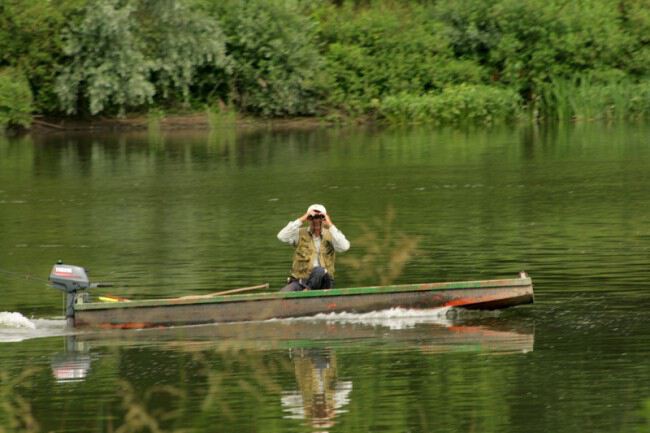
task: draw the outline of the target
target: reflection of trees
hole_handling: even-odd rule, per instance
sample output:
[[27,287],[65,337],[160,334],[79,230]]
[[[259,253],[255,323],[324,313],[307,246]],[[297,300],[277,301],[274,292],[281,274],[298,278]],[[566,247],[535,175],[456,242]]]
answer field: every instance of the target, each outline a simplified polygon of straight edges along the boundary
[[[192,354],[193,362],[200,366],[197,370],[205,381],[206,391],[201,401],[201,409],[206,412],[220,413],[231,419],[235,416],[231,405],[233,393],[239,395],[243,394],[258,400],[265,394],[278,394],[281,388],[276,381],[277,374],[288,369],[288,364],[285,360],[261,358],[241,349],[232,348],[221,354],[210,351],[197,351]],[[234,379],[233,373],[239,373]]]
[[642,407],[641,412],[642,415],[645,420],[645,427],[643,427],[638,431],[645,432],[650,432],[650,398],[646,398],[642,403]]
[[[268,356],[263,352],[242,348],[230,342],[195,341],[191,342],[169,342],[155,348],[113,348],[104,360],[96,362],[91,371],[102,377],[108,371],[117,375],[116,379],[105,384],[106,388],[97,388],[87,381],[96,383],[97,377],[84,376],[83,380],[59,382],[56,389],[65,394],[67,411],[80,409],[83,417],[75,417],[74,423],[69,423],[65,414],[59,422],[80,431],[99,431],[113,433],[177,433],[211,431],[254,431],[260,426],[255,422],[266,396],[278,396],[281,392],[280,377],[289,375],[292,363],[283,356]],[[3,421],[3,414],[0,410],[0,433],[37,433],[50,430],[52,420],[40,420],[49,426],[43,431],[31,410],[29,402],[16,393],[15,388],[39,370],[28,369],[16,379],[8,380],[8,375],[1,373],[2,387],[0,394],[3,409],[8,408],[6,418],[12,420],[13,425]],[[66,356],[75,360],[80,354],[73,349]],[[82,390],[88,385],[92,386],[91,399]],[[47,404],[46,414],[50,416],[55,407]],[[3,424],[18,426],[12,430],[3,430]],[[39,391],[32,396],[37,398],[42,395]],[[242,426],[251,421],[250,428]],[[253,403],[242,406],[242,401]],[[61,353],[54,358],[59,361]],[[68,346],[76,348],[84,345]]]
[[21,395],[21,388],[28,388],[33,386],[32,379],[41,369],[32,367],[28,367],[13,378],[8,371],[0,371],[0,433],[18,432],[25,433],[36,433],[40,431],[40,426],[32,411],[32,405],[26,398]]
[[161,427],[161,423],[176,420],[182,412],[180,409],[167,410],[167,408],[157,407],[152,403],[158,398],[163,400],[170,399],[178,399],[182,400],[186,397],[186,393],[175,386],[152,386],[145,391],[141,398],[131,384],[125,381],[120,381],[120,388],[122,396],[122,405],[125,410],[124,420],[123,424],[116,429],[114,433],[136,433],[144,431],[148,431],[152,433],[162,433],[166,432],[181,433],[190,430],[184,429],[180,429],[166,430]]

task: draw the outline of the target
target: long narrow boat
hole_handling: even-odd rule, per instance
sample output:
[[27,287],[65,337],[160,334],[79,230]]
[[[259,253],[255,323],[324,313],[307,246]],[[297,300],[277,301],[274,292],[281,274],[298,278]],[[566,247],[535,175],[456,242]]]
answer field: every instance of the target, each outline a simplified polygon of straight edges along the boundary
[[261,320],[309,316],[321,313],[363,313],[393,308],[416,309],[427,309],[445,307],[456,307],[491,310],[533,303],[533,281],[523,272],[518,278],[491,280],[363,287],[312,291],[240,294],[204,297],[200,296],[168,299],[155,299],[113,303],[95,302],[84,302],[85,296],[78,296],[85,290],[92,287],[83,268],[69,265],[58,264],[54,266],[49,278],[52,285],[68,293],[67,312],[68,321],[75,327],[124,328],[146,328],[150,327]]

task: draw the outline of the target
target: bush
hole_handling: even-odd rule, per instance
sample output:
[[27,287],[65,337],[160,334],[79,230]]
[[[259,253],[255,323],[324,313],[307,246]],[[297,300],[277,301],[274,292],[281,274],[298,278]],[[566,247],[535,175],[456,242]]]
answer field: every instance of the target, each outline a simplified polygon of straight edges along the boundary
[[446,85],[465,82],[472,83],[483,83],[486,78],[485,72],[476,62],[466,59],[455,59],[445,26],[433,20],[426,6],[414,4],[408,6],[381,2],[370,7],[357,7],[348,3],[339,8],[328,4],[315,12],[321,23],[320,35],[326,46],[327,72],[333,81],[333,88],[328,92],[330,105],[354,114],[364,113],[372,110],[382,97],[402,93],[419,94],[439,90]]
[[434,123],[440,125],[463,125],[478,124],[487,125],[500,121],[511,120],[521,112],[521,98],[514,90],[482,85],[472,85],[462,84],[446,87],[440,94],[430,94],[419,96],[407,94],[386,97],[381,103],[378,112],[379,116],[384,118],[392,123]]
[[[227,38],[226,46],[230,61],[230,69],[226,74],[212,69],[204,70],[200,78],[200,86],[229,104],[234,104],[239,111],[266,116],[288,116],[316,114],[319,110],[324,87],[323,62],[315,40],[315,22],[303,14],[297,3],[279,0],[204,0],[205,9],[221,23]],[[205,101],[210,104],[216,101]]]
[[622,63],[626,69],[635,77],[648,77],[650,74],[650,1],[646,0],[621,0],[619,3],[621,30],[627,33],[632,37],[632,41],[628,46],[626,52],[627,55]]
[[619,4],[602,0],[587,0],[580,2],[568,2],[561,0],[499,0],[495,1],[475,0],[462,0],[455,2],[439,2],[436,11],[437,18],[448,24],[452,30],[450,35],[456,56],[474,58],[490,70],[493,79],[516,89],[527,99],[534,100],[542,87],[554,77],[569,78],[577,73],[605,69],[625,69],[631,55],[630,48],[635,46],[634,37],[621,29]]
[[33,100],[32,93],[27,80],[23,74],[11,69],[0,70],[0,130],[18,127],[27,127],[31,124],[33,107]]
[[31,0],[1,0],[0,5],[0,67],[10,67],[22,70],[29,83],[33,93],[35,109],[41,112],[55,112],[59,110],[59,102],[55,89],[56,76],[64,57],[62,37],[62,28],[76,20],[86,0],[61,0],[53,1]]

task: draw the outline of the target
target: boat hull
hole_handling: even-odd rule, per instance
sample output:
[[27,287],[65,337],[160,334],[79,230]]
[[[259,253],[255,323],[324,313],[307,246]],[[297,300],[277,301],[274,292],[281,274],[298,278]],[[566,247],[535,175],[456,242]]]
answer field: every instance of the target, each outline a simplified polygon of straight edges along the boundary
[[74,323],[76,327],[120,328],[140,328],[258,320],[310,316],[322,313],[363,313],[393,308],[416,309],[427,309],[445,307],[457,307],[491,310],[533,303],[533,288],[531,279],[526,277],[516,279],[374,287],[295,292],[284,292],[223,296],[198,300],[176,299],[166,299],[110,303],[91,303],[75,305]]

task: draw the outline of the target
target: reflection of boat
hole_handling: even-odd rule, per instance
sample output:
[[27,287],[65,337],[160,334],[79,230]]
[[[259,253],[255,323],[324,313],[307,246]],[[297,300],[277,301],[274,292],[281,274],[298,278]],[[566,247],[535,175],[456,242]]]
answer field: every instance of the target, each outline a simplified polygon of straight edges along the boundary
[[59,264],[54,266],[50,278],[53,285],[67,293],[68,301],[67,317],[77,327],[126,328],[141,328],[162,326],[259,320],[307,316],[323,313],[342,312],[362,313],[392,308],[425,309],[444,307],[461,307],[475,309],[497,309],[534,302],[532,280],[524,273],[514,279],[367,287],[313,291],[240,294],[225,296],[204,296],[105,303],[100,302],[84,303],[83,291],[91,287],[84,269],[79,267]]
[[[110,347],[129,348],[151,347],[158,351],[196,353],[213,352],[220,353],[227,357],[250,357],[255,352],[290,351],[293,363],[308,366],[304,358],[310,358],[314,361],[312,354],[327,352],[329,360],[337,350],[344,354],[348,348],[374,350],[379,346],[397,352],[416,351],[430,355],[450,353],[513,354],[531,352],[534,347],[534,327],[526,322],[489,318],[481,318],[459,321],[450,321],[437,315],[433,312],[429,319],[421,315],[419,323],[412,322],[408,328],[393,329],[394,316],[382,320],[374,320],[372,325],[365,322],[355,323],[350,316],[343,321],[332,318],[279,320],[146,329],[126,332],[117,330],[85,331],[66,337],[66,352],[56,354],[52,360],[52,372],[59,382],[83,380],[88,373],[93,353]],[[328,406],[340,413],[351,387],[345,383],[336,381],[333,386],[333,399],[328,400]],[[297,408],[301,408],[296,393],[286,392],[284,405],[288,413],[298,417]],[[331,368],[333,364],[313,362],[314,367]],[[319,418],[318,412],[308,412],[307,418]],[[312,401],[313,409],[319,409],[318,401]],[[308,399],[303,394],[301,402],[307,405]]]
[[[115,345],[124,346],[155,342],[157,346],[189,351],[204,350],[228,351],[233,350],[260,350],[326,348],[370,346],[379,344],[434,353],[461,351],[472,351],[490,353],[505,353],[528,352],[533,350],[534,338],[533,326],[525,324],[493,319],[473,319],[469,321],[450,321],[439,316],[433,311],[431,317],[419,316],[419,322],[412,322],[409,327],[401,329],[391,329],[396,319],[392,317],[373,321],[371,325],[364,321],[362,314],[359,323],[348,317],[343,321],[332,318],[278,320],[255,322],[246,322],[143,330],[135,332],[111,331],[84,332],[75,336],[77,340],[100,346]],[[408,311],[399,314],[408,316]]]

